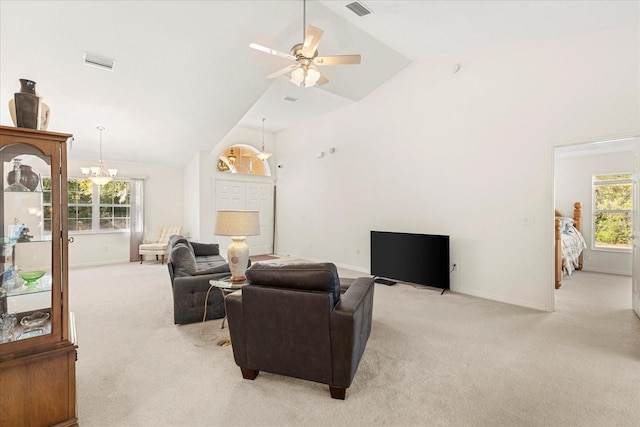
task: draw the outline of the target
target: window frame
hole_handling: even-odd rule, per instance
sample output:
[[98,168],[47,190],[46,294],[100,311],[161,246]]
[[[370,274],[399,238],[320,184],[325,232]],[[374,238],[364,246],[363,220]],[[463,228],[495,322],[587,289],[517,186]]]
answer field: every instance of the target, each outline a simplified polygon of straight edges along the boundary
[[[91,228],[86,230],[73,230],[69,228],[69,235],[103,234],[114,233],[130,233],[131,229],[131,199],[128,204],[101,203],[100,198],[100,193],[101,187],[97,184],[93,183],[91,204],[68,204],[69,207],[76,206],[90,206],[92,215],[91,218]],[[128,209],[128,216],[124,218],[129,227],[119,229],[115,228],[107,229],[101,229],[100,224],[102,219],[101,213],[103,206],[112,209],[116,207],[123,207]],[[68,181],[75,180],[89,180],[85,177],[67,176],[67,199],[69,196],[71,187]],[[128,178],[115,178],[114,181],[125,182],[129,184],[129,196],[130,198],[132,181]],[[43,211],[51,206],[51,202],[45,202],[43,199]],[[109,219],[113,220],[114,216]]]
[[[630,209],[596,209],[596,191],[599,186],[610,185],[628,184],[632,186],[632,176],[631,172],[619,172],[615,173],[598,173],[592,175],[592,204],[591,227],[592,231],[591,248],[592,251],[614,252],[623,253],[632,253],[632,243],[630,242],[628,247],[598,246],[596,239],[596,219],[599,214],[625,214],[631,217],[632,222],[630,226],[629,235],[631,235],[633,230],[633,218],[632,214],[633,210],[633,196],[631,200],[632,205]],[[596,181],[596,177],[605,176],[614,176],[616,175],[627,175],[628,179],[600,180]]]
[[[99,233],[130,232],[131,228],[131,180],[126,178],[115,178],[110,182],[124,182],[128,184],[128,191],[129,203],[125,204],[109,203],[102,203],[100,192],[103,186],[98,186],[94,183],[94,191],[98,187],[97,201],[94,201],[94,210],[96,205],[98,210],[97,215],[93,215],[94,228],[94,232]],[[108,219],[113,223],[117,218],[126,220],[128,226],[125,228],[115,228],[105,229],[101,228],[101,222],[106,219]],[[102,215],[103,208],[108,208],[113,211],[117,208],[126,208],[128,215],[124,217],[118,217],[114,216],[107,218],[103,218]]]

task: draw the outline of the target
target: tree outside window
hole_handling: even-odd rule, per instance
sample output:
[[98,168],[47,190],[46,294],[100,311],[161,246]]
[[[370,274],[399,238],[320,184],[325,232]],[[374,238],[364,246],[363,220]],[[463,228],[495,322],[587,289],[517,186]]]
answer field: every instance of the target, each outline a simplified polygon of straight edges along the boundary
[[[88,179],[81,179],[69,178],[67,182],[68,186],[68,228],[70,232],[84,232],[114,230],[124,231],[130,228],[130,182],[123,180],[114,180],[100,187]],[[43,197],[44,225],[45,231],[51,232],[52,213],[51,202],[51,179],[47,177],[42,177]]]
[[130,183],[127,181],[120,181],[114,180],[100,187],[100,217],[99,226],[100,230],[128,230],[130,227]]
[[593,202],[594,206],[593,215],[594,249],[614,249],[631,250],[632,218],[632,189],[631,174],[626,173],[622,174],[593,175]]

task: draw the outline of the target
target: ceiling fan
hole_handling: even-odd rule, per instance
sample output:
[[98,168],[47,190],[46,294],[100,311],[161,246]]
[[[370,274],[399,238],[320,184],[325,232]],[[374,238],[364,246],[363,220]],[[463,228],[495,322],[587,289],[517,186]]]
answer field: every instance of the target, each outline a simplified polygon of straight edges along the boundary
[[357,54],[347,55],[318,56],[317,47],[324,31],[321,29],[312,25],[306,26],[306,0],[303,1],[303,33],[304,41],[294,45],[291,49],[289,54],[272,49],[255,43],[250,43],[250,47],[259,51],[291,60],[296,62],[267,76],[267,78],[275,78],[286,73],[291,72],[291,77],[290,81],[300,87],[311,87],[315,85],[320,85],[328,83],[327,78],[319,72],[317,65],[334,65],[359,64],[361,60],[361,56]]

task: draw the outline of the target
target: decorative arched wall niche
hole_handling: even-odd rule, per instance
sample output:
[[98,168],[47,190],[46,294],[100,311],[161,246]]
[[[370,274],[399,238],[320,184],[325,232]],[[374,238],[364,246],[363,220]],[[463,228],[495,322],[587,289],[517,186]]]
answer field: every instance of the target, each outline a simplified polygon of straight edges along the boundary
[[271,176],[271,170],[268,162],[260,160],[255,154],[261,152],[249,144],[234,144],[223,151],[219,158],[217,166],[218,171],[238,174],[242,174],[264,176]]

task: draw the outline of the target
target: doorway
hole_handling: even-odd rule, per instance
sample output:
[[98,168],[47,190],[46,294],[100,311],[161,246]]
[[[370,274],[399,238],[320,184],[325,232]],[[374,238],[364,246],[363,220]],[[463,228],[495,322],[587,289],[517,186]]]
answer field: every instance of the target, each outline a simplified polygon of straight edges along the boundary
[[[640,138],[636,137],[594,142],[569,146],[558,147],[554,148],[554,208],[564,216],[572,216],[574,202],[582,203],[582,230],[587,246],[583,253],[584,265],[584,270],[599,273],[636,277],[640,273],[640,269],[632,267],[633,250],[604,250],[594,247],[594,213],[592,179],[595,174],[630,173],[633,168],[633,151],[635,146],[640,143]],[[553,297],[554,305],[556,296],[558,291],[554,291]],[[568,282],[566,275],[562,282]]]

